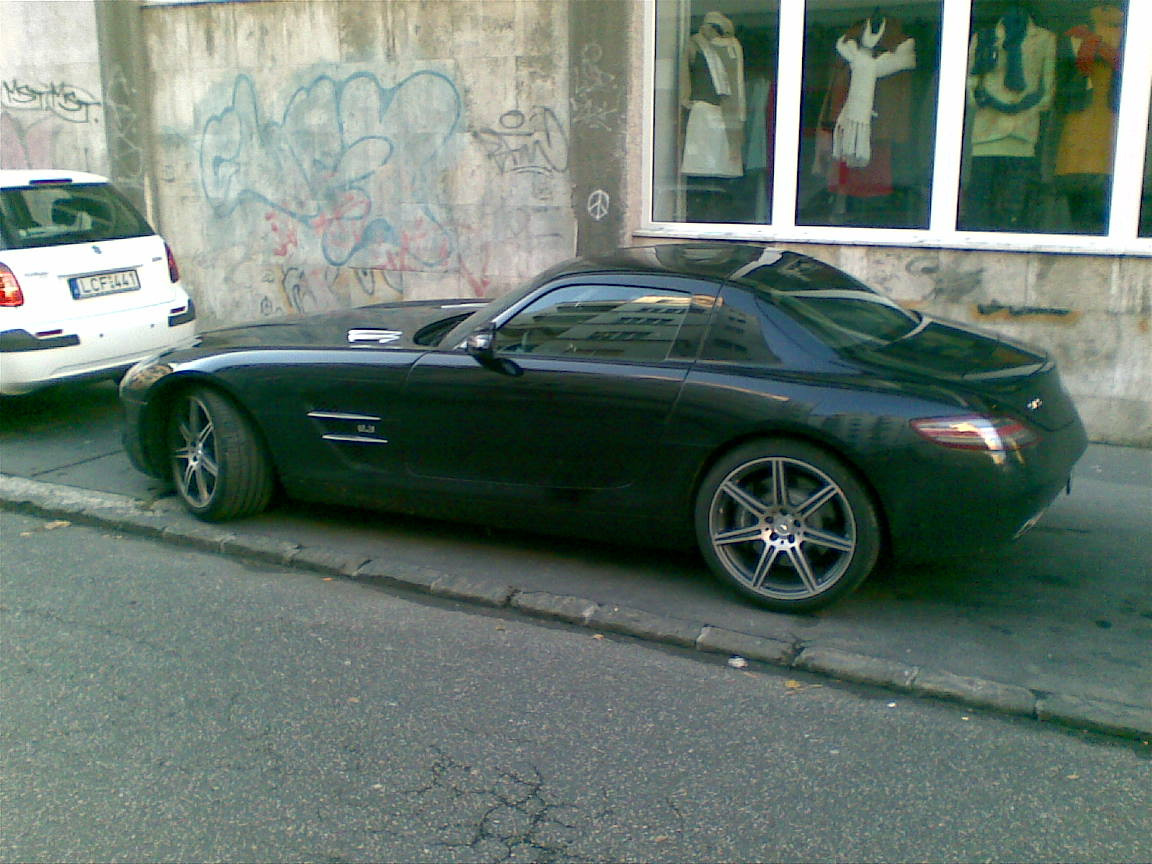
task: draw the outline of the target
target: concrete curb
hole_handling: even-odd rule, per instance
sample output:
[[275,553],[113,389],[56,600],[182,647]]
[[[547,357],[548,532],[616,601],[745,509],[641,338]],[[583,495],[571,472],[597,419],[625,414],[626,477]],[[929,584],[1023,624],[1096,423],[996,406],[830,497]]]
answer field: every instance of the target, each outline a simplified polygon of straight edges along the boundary
[[792,639],[758,636],[579,597],[518,589],[512,585],[379,560],[369,560],[336,548],[307,547],[240,533],[222,526],[193,523],[174,501],[145,502],[125,496],[89,491],[0,474],[0,507],[161,540],[165,542],[252,561],[302,569],[370,583],[393,586],[488,607],[513,610],[527,616],[558,621],[711,654],[725,654],[763,663],[997,712],[1130,739],[1152,741],[1152,708],[1036,691],[1024,687],[915,666],[823,646],[798,644]]

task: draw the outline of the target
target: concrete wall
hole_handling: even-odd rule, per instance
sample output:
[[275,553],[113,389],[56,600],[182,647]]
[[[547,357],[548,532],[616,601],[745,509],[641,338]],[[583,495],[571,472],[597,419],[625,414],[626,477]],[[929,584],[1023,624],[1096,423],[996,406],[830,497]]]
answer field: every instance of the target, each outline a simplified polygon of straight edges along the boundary
[[254,2],[145,7],[159,219],[177,251],[207,325],[391,299],[496,295],[575,250],[575,228],[571,205],[566,2],[518,2],[514,0],[341,0],[337,2]]
[[0,168],[60,167],[104,173],[108,171],[104,97],[94,4],[89,0],[0,0]]

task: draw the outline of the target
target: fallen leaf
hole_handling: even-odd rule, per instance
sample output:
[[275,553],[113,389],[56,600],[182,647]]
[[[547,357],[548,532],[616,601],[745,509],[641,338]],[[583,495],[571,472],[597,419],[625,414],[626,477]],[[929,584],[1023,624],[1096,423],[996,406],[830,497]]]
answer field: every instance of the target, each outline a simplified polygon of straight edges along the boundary
[[792,679],[785,680],[785,686],[788,691],[788,695],[795,693],[803,692],[809,689],[816,689],[821,687],[824,685],[816,684],[805,684],[799,681]]
[[38,533],[72,526],[72,522],[65,520],[56,520],[25,532],[21,532],[19,536],[24,537],[32,536]]

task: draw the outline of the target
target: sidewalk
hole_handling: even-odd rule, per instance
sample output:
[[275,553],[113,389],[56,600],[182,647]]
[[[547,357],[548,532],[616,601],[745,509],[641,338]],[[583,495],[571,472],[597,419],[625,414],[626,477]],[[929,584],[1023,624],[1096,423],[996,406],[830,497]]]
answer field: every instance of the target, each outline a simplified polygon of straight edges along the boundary
[[61,425],[53,414],[0,421],[0,506],[283,567],[301,568],[398,590],[413,591],[704,652],[709,652],[1100,732],[1148,741],[1152,732],[1152,452],[1093,446],[1077,468],[1073,495],[1059,500],[1037,529],[1012,547],[989,556],[881,572],[845,602],[817,614],[798,616],[775,615],[742,602],[718,586],[694,557],[561,541],[354,511],[287,505],[254,519],[214,526],[192,519],[152,481],[131,469],[120,448],[113,400],[90,407],[85,424]]

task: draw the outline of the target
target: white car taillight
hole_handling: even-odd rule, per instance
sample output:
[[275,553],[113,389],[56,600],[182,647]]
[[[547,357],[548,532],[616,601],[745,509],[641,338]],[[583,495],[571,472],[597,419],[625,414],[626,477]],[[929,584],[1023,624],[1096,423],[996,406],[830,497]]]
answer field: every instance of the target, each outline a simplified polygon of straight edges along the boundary
[[18,281],[10,268],[0,262],[0,307],[18,307],[23,305],[24,297]]
[[180,274],[172,249],[166,241],[165,246],[169,276],[172,283],[177,283],[180,279]]
[[999,452],[1015,451],[1035,443],[1039,440],[1037,435],[1020,421],[1006,417],[993,417],[978,415],[918,419],[911,422],[912,428],[923,437],[939,445],[950,448]]

